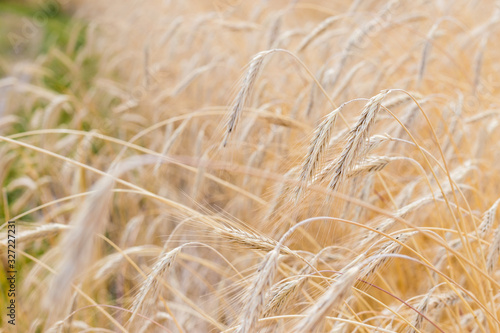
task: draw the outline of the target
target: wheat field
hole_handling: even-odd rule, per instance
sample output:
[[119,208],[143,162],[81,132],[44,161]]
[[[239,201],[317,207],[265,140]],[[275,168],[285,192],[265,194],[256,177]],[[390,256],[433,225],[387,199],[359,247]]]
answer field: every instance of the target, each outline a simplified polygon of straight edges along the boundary
[[[62,0],[43,5],[40,1],[24,1],[31,11],[23,15],[0,5],[0,113],[1,245],[1,332],[379,332],[500,332],[500,225],[496,210],[500,202],[500,1],[314,0],[163,0]],[[16,222],[16,326],[7,323],[7,221]]]

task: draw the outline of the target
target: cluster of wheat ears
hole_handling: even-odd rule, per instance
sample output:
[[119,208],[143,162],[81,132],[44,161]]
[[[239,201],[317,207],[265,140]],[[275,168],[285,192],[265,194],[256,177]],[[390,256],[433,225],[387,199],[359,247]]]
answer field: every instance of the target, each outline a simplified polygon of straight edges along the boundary
[[[18,332],[500,332],[500,227],[496,212],[500,196],[500,63],[500,3],[487,0],[390,0],[322,1],[318,0],[238,1],[133,1],[71,0],[65,6],[81,24],[74,25],[66,48],[54,48],[30,61],[2,60],[0,66],[7,75],[0,79],[0,177],[3,183],[3,213],[6,220],[17,220],[18,290]],[[76,48],[77,35],[85,35],[85,44]],[[63,88],[51,83],[63,79]]]

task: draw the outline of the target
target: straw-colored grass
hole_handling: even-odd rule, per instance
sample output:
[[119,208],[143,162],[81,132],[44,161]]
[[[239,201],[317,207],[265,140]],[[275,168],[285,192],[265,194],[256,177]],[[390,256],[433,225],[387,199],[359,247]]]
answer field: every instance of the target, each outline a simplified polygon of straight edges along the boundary
[[[0,38],[0,94],[1,263],[7,264],[7,220],[16,220],[17,332],[360,332],[500,332],[500,225],[497,212],[500,201],[500,101],[498,29],[500,9],[498,1],[265,1],[61,0],[48,21],[39,25],[16,54],[7,38]],[[42,9],[36,3],[0,4],[0,32],[29,33],[19,23],[36,19]],[[11,332],[5,316],[1,316],[1,331]],[[7,287],[5,273],[0,273],[0,286]],[[4,308],[10,299],[2,294],[0,305]]]

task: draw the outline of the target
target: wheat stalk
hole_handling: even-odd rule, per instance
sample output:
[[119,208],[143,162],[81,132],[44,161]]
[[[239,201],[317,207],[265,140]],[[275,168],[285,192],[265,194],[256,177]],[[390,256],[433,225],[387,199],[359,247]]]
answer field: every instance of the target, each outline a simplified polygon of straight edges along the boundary
[[153,255],[157,254],[159,249],[155,249],[154,247],[141,245],[142,246],[138,246],[132,247],[126,249],[121,252],[114,253],[103,258],[98,264],[100,267],[95,274],[93,278],[95,280],[101,281],[105,279],[114,271],[126,260],[126,256],[131,256],[129,255],[136,254]]

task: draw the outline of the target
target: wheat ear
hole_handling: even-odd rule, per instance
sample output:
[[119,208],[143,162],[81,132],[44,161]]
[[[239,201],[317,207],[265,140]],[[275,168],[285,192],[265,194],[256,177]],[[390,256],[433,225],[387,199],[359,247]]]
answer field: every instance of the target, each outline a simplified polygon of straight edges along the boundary
[[411,232],[401,233],[394,238],[400,242],[392,241],[389,242],[385,245],[375,254],[372,256],[376,258],[370,261],[369,264],[362,269],[362,276],[365,278],[370,276],[374,273],[390,259],[391,254],[397,253],[401,250],[402,246],[400,243],[404,243],[410,238],[418,232],[413,231]]
[[305,314],[305,318],[302,319],[294,329],[294,332],[313,332],[321,329],[325,316],[341,303],[345,300],[357,278],[360,271],[359,266],[354,266],[343,273],[327,290],[312,307],[306,310]]
[[478,228],[479,233],[481,238],[482,237],[486,237],[485,236],[490,230],[493,224],[498,206],[500,203],[500,199],[498,199],[498,200],[494,202],[492,206],[483,214],[482,221]]
[[337,16],[331,16],[324,20],[311,31],[301,42],[296,51],[296,53],[300,53],[302,51],[311,43],[314,38],[318,36],[326,30],[331,25],[343,17],[339,15]]
[[[275,249],[278,242],[271,238],[252,232],[245,231],[228,226],[217,226],[214,228],[214,232],[226,239],[230,240],[230,241],[248,248],[256,249],[264,251],[269,252]],[[283,254],[293,255],[293,252],[287,247],[283,245],[280,248],[280,253]]]
[[246,333],[255,332],[258,319],[262,311],[265,299],[265,295],[273,280],[277,270],[278,250],[273,250],[267,254],[258,271],[258,275],[255,278],[249,290],[249,294],[248,301],[243,310],[242,315],[242,322],[238,330],[239,333]]
[[227,126],[226,133],[223,142],[223,146],[226,146],[229,138],[236,126],[240,117],[248,96],[254,85],[259,72],[262,66],[265,56],[275,51],[269,50],[258,53],[250,62],[249,69],[246,74],[241,88],[233,104],[232,111],[228,121]]
[[358,159],[365,153],[366,149],[365,145],[372,125],[381,105],[381,103],[384,98],[390,91],[386,90],[371,98],[365,106],[355,126],[349,131],[347,143],[338,159],[333,167],[333,177],[329,184],[330,189],[336,190],[353,167]]
[[329,113],[319,126],[316,128],[314,136],[310,143],[307,155],[302,165],[298,184],[295,189],[295,195],[296,201],[298,201],[304,189],[312,178],[316,169],[321,162],[323,156],[328,146],[337,116],[345,104],[342,104],[339,108]]
[[105,230],[107,222],[107,214],[112,198],[112,189],[114,185],[114,179],[110,176],[105,176],[98,181],[94,186],[95,191],[87,198],[81,208],[77,213],[71,224],[72,228],[61,241],[60,247],[63,251],[63,256],[60,261],[58,273],[51,282],[47,296],[45,300],[47,305],[54,309],[53,304],[60,304],[61,308],[63,307],[63,302],[70,290],[72,281],[78,276],[91,261],[95,246],[94,236],[101,233]]
[[298,277],[288,281],[280,284],[273,288],[270,292],[264,313],[264,317],[267,317],[273,314],[279,313],[286,305],[290,303],[290,299],[295,295],[300,288],[300,285],[305,281],[305,277]]
[[131,309],[132,315],[129,321],[131,324],[139,310],[146,310],[143,312],[148,313],[150,309],[143,309],[143,306],[147,298],[150,304],[155,301],[161,289],[160,279],[164,278],[169,269],[172,265],[182,247],[182,245],[168,252],[160,257],[155,264],[142,285],[137,295],[134,299]]
[[412,322],[412,326],[410,326],[407,332],[410,333],[415,333],[419,332],[422,327],[424,322],[424,318],[425,314],[432,310],[435,317],[437,317],[445,305],[451,306],[457,303],[460,299],[458,295],[454,292],[450,292],[437,295],[432,295],[435,287],[428,292],[422,300],[417,307],[417,312]]
[[[16,236],[16,245],[18,244],[25,243],[40,239],[44,239],[52,236],[58,234],[62,230],[66,230],[70,228],[69,226],[63,224],[52,223],[48,224],[42,225],[41,226],[33,230],[24,231]],[[1,248],[3,247],[7,248],[8,244],[8,239],[3,239],[5,240],[0,241],[0,253],[3,249]]]
[[494,235],[493,240],[490,245],[487,256],[486,264],[488,272],[488,273],[492,274],[494,271],[497,265],[500,254],[500,227],[498,227],[495,231]]

